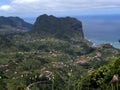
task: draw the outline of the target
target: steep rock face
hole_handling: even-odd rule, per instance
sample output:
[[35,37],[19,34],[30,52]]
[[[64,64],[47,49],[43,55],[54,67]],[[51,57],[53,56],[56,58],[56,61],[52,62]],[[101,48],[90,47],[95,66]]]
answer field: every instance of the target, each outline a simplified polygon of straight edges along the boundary
[[0,16],[0,29],[4,29],[3,28],[5,29],[7,27],[15,28],[16,29],[26,30],[30,30],[32,28],[32,24],[30,24],[26,22],[22,19],[18,17],[8,17]]
[[76,39],[77,37],[77,39],[84,38],[84,36],[82,28],[82,23],[76,19],[74,18],[68,17],[62,18],[58,18],[51,15],[49,16],[45,14],[40,16],[36,19],[36,23],[35,21],[32,31],[32,32],[36,32],[40,34],[42,36],[52,36],[54,37],[67,39],[70,38],[68,39],[72,38]]

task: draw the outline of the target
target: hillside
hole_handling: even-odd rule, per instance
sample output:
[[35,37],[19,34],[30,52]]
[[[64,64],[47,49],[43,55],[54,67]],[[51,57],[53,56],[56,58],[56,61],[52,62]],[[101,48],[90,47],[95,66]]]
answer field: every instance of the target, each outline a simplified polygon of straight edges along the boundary
[[[120,55],[120,50],[115,48],[111,45],[107,43],[105,44],[98,45],[94,45],[90,42],[84,38],[84,32],[82,28],[82,23],[76,19],[71,17],[59,18],[58,18],[54,16],[42,15],[37,18],[35,23],[33,26],[32,30],[27,32],[22,35],[20,34],[16,34],[10,37],[2,36],[0,36],[0,90],[30,90],[28,89],[35,90],[89,90],[89,88],[89,86],[94,85],[88,80],[92,79],[90,77],[91,73],[92,73],[94,77],[94,71],[103,66],[106,65],[113,60],[115,60],[112,58],[118,58]],[[96,89],[96,87],[95,87],[91,87],[90,89],[92,90]],[[99,90],[100,86],[100,85],[97,87]],[[95,82],[95,85],[97,85],[97,82]],[[99,81],[99,76],[98,79]],[[88,89],[83,89],[86,88]],[[105,89],[108,90],[110,89]]]
[[0,16],[0,35],[4,35],[8,34],[21,32],[25,32],[29,30],[31,30],[32,26],[33,25],[26,22],[22,19],[18,17],[8,17]]

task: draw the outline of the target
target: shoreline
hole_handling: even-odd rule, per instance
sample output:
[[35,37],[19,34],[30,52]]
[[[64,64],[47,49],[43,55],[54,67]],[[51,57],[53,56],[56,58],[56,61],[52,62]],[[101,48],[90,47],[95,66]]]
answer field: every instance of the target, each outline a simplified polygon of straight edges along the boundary
[[107,41],[101,40],[90,38],[85,37],[85,39],[89,40],[91,42],[95,45],[99,45],[104,43],[108,43],[112,45],[114,47],[118,49],[120,49],[120,43],[118,42],[112,41],[114,42],[110,41]]

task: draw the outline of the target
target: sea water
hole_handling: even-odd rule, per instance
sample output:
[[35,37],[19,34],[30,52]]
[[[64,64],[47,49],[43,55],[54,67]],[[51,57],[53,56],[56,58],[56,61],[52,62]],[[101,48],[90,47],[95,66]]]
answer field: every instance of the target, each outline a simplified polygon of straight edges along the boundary
[[117,40],[120,40],[120,17],[111,16],[109,17],[105,16],[107,17],[98,16],[100,17],[86,17],[82,18],[84,17],[79,18],[80,21],[82,21],[83,28],[85,37],[92,42],[97,45],[100,44],[105,43],[109,43],[115,47],[116,48],[120,48],[120,42]]

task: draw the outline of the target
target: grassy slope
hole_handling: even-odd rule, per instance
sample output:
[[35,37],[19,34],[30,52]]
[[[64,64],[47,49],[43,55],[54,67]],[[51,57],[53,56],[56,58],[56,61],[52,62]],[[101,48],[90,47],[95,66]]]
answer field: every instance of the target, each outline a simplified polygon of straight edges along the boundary
[[[72,88],[70,89],[73,90],[72,86],[74,86],[76,82],[77,84],[82,82],[84,78],[83,76],[87,76],[85,75],[88,74],[90,70],[94,71],[94,70],[107,63],[114,57],[120,56],[119,55],[119,50],[112,48],[108,48],[103,45],[98,48],[92,48],[88,45],[92,45],[90,43],[84,40],[78,41],[73,41],[69,42],[65,40],[61,40],[54,38],[47,38],[43,39],[39,38],[30,38],[30,35],[29,38],[25,36],[20,37],[22,36],[17,35],[14,39],[10,40],[12,44],[11,43],[11,47],[7,46],[8,42],[1,42],[5,48],[0,48],[2,50],[0,53],[0,65],[2,78],[3,82],[0,83],[6,83],[5,87],[9,90],[13,90],[13,86],[17,90],[20,88],[24,89],[31,83],[36,82],[41,80],[45,80],[47,79],[43,77],[45,76],[46,78],[46,71],[48,71],[52,72],[55,78],[55,80],[54,80],[56,88],[60,88],[56,90],[63,90],[63,86],[65,90],[68,88]],[[41,87],[39,86],[35,86],[39,88]],[[24,42],[25,37],[27,38]],[[18,84],[16,86],[15,82],[16,83]],[[44,75],[41,77],[39,76]],[[5,43],[6,47],[4,45]]]

